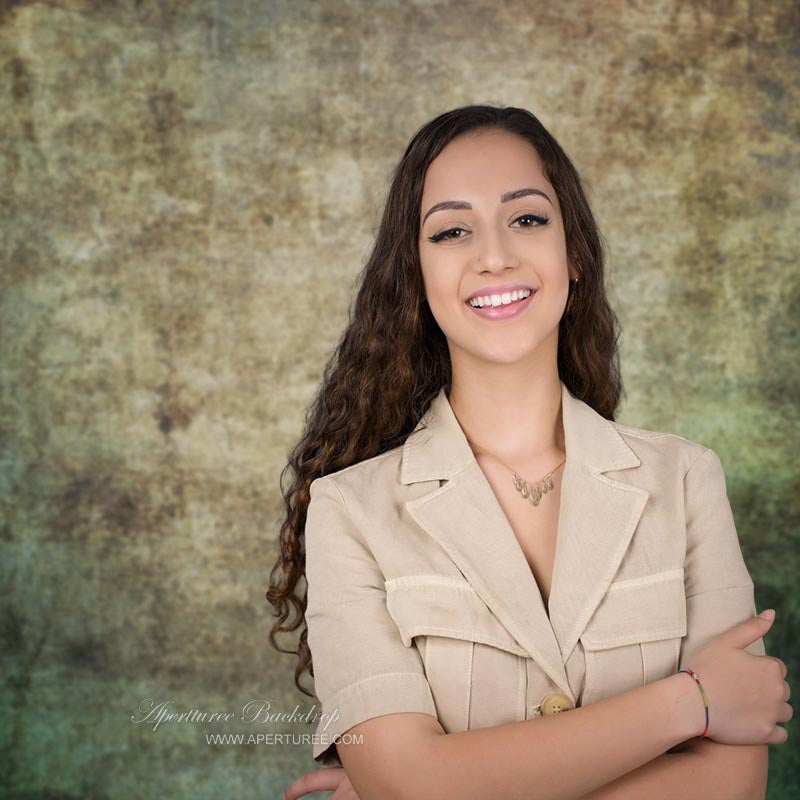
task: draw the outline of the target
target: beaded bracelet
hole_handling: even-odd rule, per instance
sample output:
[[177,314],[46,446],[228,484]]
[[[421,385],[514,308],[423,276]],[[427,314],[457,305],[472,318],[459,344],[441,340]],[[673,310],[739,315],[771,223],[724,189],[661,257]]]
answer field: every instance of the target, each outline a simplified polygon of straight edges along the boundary
[[706,723],[704,731],[700,734],[699,738],[706,737],[709,725],[709,708],[703,686],[700,682],[698,674],[689,668],[682,668],[677,670],[675,674],[682,672],[687,673],[690,677],[694,679],[698,686],[705,706]]

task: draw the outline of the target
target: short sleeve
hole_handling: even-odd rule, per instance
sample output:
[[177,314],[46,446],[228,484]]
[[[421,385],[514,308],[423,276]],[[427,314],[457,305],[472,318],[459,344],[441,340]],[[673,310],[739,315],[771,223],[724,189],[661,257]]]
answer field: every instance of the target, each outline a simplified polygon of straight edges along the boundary
[[342,493],[332,478],[326,476],[312,481],[305,530],[305,548],[307,591],[306,622],[314,672],[314,685],[321,712],[313,747],[313,760],[322,765],[341,766],[334,740],[353,726],[370,718],[397,712],[422,712],[436,716],[435,706],[418,649],[403,645],[399,630],[387,610],[385,579],[364,538],[354,525],[347,511]]
[[[691,667],[694,656],[713,638],[755,615],[754,585],[744,561],[727,492],[723,467],[716,453],[707,447],[691,466],[684,477],[684,490],[686,521],[686,551],[684,567],[687,613],[687,634],[682,641],[679,665]],[[765,655],[763,639],[759,638],[746,647],[747,652],[756,655]]]

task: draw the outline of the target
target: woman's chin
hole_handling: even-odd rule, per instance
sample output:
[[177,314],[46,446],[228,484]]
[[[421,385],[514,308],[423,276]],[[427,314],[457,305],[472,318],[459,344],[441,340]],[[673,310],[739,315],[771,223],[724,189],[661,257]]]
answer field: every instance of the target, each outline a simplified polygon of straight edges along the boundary
[[466,350],[474,360],[488,364],[512,366],[531,362],[536,356],[537,347],[533,346],[529,347],[521,347],[518,342],[498,343],[496,347],[486,348],[486,341],[479,345]]

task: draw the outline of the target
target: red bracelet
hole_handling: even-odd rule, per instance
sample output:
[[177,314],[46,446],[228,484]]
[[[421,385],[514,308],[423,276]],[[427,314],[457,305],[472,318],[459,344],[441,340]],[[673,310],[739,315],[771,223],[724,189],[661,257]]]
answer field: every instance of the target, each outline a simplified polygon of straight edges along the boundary
[[706,737],[709,725],[709,708],[704,689],[696,672],[695,672],[689,668],[680,668],[675,674],[682,672],[687,673],[690,677],[694,679],[698,686],[704,703],[705,708],[706,724],[704,730],[698,738],[702,738]]

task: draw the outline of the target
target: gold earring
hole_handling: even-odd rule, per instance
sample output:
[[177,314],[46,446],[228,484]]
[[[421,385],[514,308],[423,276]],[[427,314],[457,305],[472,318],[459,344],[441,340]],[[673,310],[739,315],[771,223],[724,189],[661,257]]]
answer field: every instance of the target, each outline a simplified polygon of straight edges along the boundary
[[573,279],[570,279],[570,283],[572,284],[572,290],[569,294],[568,300],[565,313],[569,312],[572,307],[574,294],[579,280],[578,276]]

